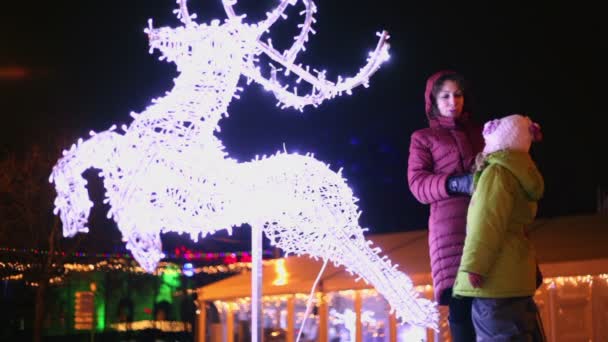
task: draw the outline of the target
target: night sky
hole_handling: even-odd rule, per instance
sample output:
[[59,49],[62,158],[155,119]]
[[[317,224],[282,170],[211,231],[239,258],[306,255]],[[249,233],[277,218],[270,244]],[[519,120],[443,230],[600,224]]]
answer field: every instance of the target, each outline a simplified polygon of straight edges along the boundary
[[[429,209],[417,202],[406,186],[407,154],[411,132],[426,126],[423,98],[425,79],[434,71],[449,68],[462,72],[471,83],[474,99],[474,118],[479,122],[513,113],[525,113],[541,124],[546,140],[534,146],[532,153],[546,179],[546,195],[540,203],[540,217],[594,213],[598,187],[608,190],[606,159],[606,120],[608,104],[604,79],[606,59],[599,53],[607,49],[603,12],[596,7],[583,7],[583,2],[531,1],[486,1],[479,5],[468,2],[414,1],[368,1],[318,0],[316,32],[298,61],[328,70],[328,78],[355,73],[376,42],[375,32],[385,29],[391,33],[391,58],[371,80],[370,88],[356,88],[352,95],[326,102],[318,108],[308,108],[303,112],[277,109],[274,97],[256,85],[246,86],[241,98],[229,106],[230,118],[222,120],[220,136],[230,155],[243,162],[259,154],[271,154],[286,147],[288,151],[310,152],[336,170],[341,167],[362,208],[361,224],[375,233],[425,228]],[[3,154],[58,132],[72,137],[87,136],[89,130],[103,131],[112,124],[130,123],[129,111],[142,111],[151,99],[169,90],[176,75],[174,65],[156,60],[159,54],[149,55],[144,30],[150,17],[157,26],[180,25],[170,11],[176,6],[173,0],[119,0],[85,1],[60,0],[56,1],[3,2],[0,18],[0,109],[3,121],[0,139]],[[199,14],[199,21],[222,17],[220,0],[191,1],[191,10]],[[243,1],[238,11],[249,10],[250,18],[260,18],[264,1]],[[275,31],[291,35],[299,18],[292,16]]]

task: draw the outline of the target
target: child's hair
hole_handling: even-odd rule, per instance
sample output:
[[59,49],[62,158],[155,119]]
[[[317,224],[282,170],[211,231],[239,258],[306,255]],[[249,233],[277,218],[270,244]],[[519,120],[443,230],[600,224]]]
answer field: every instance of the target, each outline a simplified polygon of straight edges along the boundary
[[486,159],[487,155],[482,152],[479,152],[476,156],[472,168],[472,172],[479,172],[483,170],[485,168],[486,164]]
[[483,170],[487,165],[487,155],[482,152],[481,152],[476,155],[476,156],[473,164],[471,168],[471,170],[473,174],[473,182],[472,187],[473,191],[475,191],[478,181],[479,177],[480,177]]

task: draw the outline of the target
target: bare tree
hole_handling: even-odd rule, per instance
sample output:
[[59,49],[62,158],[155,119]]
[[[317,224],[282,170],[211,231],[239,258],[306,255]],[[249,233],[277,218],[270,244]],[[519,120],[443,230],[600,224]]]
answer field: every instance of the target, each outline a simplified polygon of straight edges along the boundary
[[597,212],[600,213],[608,213],[608,193],[605,189],[598,185],[597,190]]
[[[5,154],[0,163],[0,246],[15,248],[23,252],[15,255],[17,261],[30,266],[24,269],[5,268],[0,271],[4,277],[21,273],[25,282],[36,286],[36,293],[34,323],[34,341],[40,341],[42,337],[42,328],[45,312],[45,296],[51,279],[56,276],[62,274],[65,258],[79,244],[79,239],[70,240],[62,239],[61,223],[53,213],[54,190],[48,179],[52,168],[59,156],[59,148],[54,146],[33,145],[20,152],[12,152]],[[31,250],[41,250],[45,253],[32,253]]]

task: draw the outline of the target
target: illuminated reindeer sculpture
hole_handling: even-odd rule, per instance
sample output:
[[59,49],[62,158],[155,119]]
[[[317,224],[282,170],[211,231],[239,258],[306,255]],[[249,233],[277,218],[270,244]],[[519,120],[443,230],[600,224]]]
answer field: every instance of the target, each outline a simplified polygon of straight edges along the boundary
[[[316,106],[326,100],[345,93],[360,85],[366,85],[370,77],[388,57],[387,32],[381,33],[376,49],[370,54],[365,66],[352,78],[338,78],[336,82],[327,81],[323,72],[309,72],[309,68],[294,63],[297,53],[303,49],[312,29],[316,7],[311,0],[284,0],[258,24],[247,24],[233,10],[234,1],[222,0],[228,18],[222,23],[216,20],[208,24],[194,23],[196,16],[189,14],[184,0],[178,0],[179,9],[175,11],[183,26],[153,28],[151,20],[147,29],[151,50],[160,50],[161,58],[176,64],[178,73],[173,89],[163,97],[155,99],[142,113],[132,113],[133,122],[119,131],[114,126],[72,146],[57,163],[50,177],[56,188],[55,212],[60,214],[66,237],[87,231],[88,216],[92,205],[81,173],[90,168],[100,169],[106,191],[106,201],[111,207],[107,215],[117,223],[127,247],[143,268],[152,273],[162,256],[160,233],[169,231],[190,234],[193,241],[222,229],[228,230],[246,223],[262,229],[271,242],[289,254],[306,254],[342,265],[374,286],[390,303],[399,319],[418,325],[437,328],[437,313],[435,304],[419,296],[406,276],[363,237],[364,230],[358,224],[359,212],[352,192],[341,175],[311,156],[279,152],[273,156],[242,163],[228,157],[221,142],[214,134],[219,128],[218,123],[227,113],[228,104],[240,89],[237,85],[242,75],[271,91],[283,108],[292,107],[299,110],[308,105]],[[301,1],[304,5],[302,29],[291,48],[281,53],[259,39],[284,13],[287,7]],[[278,68],[274,68],[266,79],[258,66],[260,54],[265,54],[283,68],[284,72],[308,83],[311,90],[306,96],[280,83],[277,78]]]

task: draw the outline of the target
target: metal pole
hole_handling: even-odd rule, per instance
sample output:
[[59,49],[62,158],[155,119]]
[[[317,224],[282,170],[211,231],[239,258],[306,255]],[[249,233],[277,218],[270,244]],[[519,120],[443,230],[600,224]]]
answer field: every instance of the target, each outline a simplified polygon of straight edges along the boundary
[[251,342],[263,342],[262,307],[262,291],[263,279],[262,256],[262,245],[263,237],[262,226],[257,224],[252,226],[252,268],[251,279],[252,283],[251,304]]

